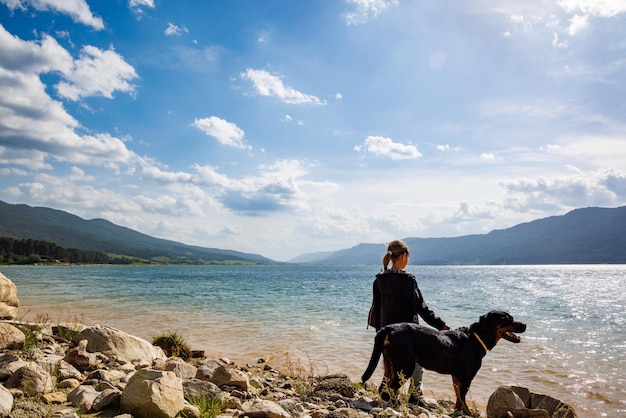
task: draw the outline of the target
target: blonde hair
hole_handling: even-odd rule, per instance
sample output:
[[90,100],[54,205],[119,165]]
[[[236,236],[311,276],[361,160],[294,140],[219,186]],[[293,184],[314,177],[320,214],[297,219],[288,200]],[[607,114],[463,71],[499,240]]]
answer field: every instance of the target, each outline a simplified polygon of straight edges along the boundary
[[406,243],[400,240],[394,240],[389,243],[387,248],[387,252],[383,258],[382,263],[383,261],[383,269],[388,270],[389,263],[398,258],[404,254],[409,254],[409,248]]

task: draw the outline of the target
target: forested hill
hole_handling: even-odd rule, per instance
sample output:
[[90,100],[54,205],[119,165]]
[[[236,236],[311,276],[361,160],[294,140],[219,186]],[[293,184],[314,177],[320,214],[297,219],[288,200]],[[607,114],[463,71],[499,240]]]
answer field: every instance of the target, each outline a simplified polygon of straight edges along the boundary
[[[404,238],[411,250],[410,263],[427,265],[474,264],[498,265],[506,264],[626,264],[626,206],[615,208],[586,208],[574,210],[564,215],[545,218],[484,234],[447,238]],[[314,254],[304,255],[291,261],[305,261],[312,264],[329,265],[380,265],[386,246],[382,244],[364,244],[315,258]]]
[[127,228],[116,225],[103,219],[86,220],[63,211],[40,207],[33,207],[22,204],[15,205],[0,201],[0,237],[8,237],[16,239],[30,239],[50,242],[63,247],[135,257],[147,260],[168,259],[178,262],[205,263],[215,262],[273,263],[273,261],[260,255],[227,250],[186,245],[181,243],[152,237]]

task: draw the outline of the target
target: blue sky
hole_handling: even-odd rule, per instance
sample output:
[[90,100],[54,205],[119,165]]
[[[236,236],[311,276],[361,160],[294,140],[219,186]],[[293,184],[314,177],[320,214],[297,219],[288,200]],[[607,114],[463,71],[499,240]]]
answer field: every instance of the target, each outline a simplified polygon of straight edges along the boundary
[[447,237],[487,232],[589,206],[618,207],[626,202],[626,0],[454,0],[444,1],[346,0],[236,0],[222,1],[110,0],[106,1],[0,0],[0,200],[64,210],[87,219],[102,218],[153,236],[195,245],[256,253],[281,261],[306,253],[344,249],[362,242],[383,243],[402,237]]

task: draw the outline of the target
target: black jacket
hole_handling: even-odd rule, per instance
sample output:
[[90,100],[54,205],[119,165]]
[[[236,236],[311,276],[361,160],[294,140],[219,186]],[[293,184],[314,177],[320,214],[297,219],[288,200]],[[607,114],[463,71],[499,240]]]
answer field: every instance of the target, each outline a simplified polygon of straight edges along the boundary
[[446,323],[432,312],[426,304],[418,287],[415,276],[403,270],[388,270],[377,274],[373,286],[373,300],[368,319],[368,325],[373,326],[377,331],[385,325],[401,322],[419,322],[418,317],[419,315],[429,324],[440,331]]

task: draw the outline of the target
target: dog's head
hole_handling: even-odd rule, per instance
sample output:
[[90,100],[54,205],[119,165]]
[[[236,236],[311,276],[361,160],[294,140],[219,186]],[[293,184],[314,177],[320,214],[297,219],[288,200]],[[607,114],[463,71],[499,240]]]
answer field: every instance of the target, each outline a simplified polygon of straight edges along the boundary
[[526,324],[515,320],[508,312],[494,310],[480,317],[479,322],[475,324],[477,332],[486,339],[492,341],[494,347],[501,338],[502,338],[513,343],[519,343],[522,339],[515,333],[523,333],[526,329]]

